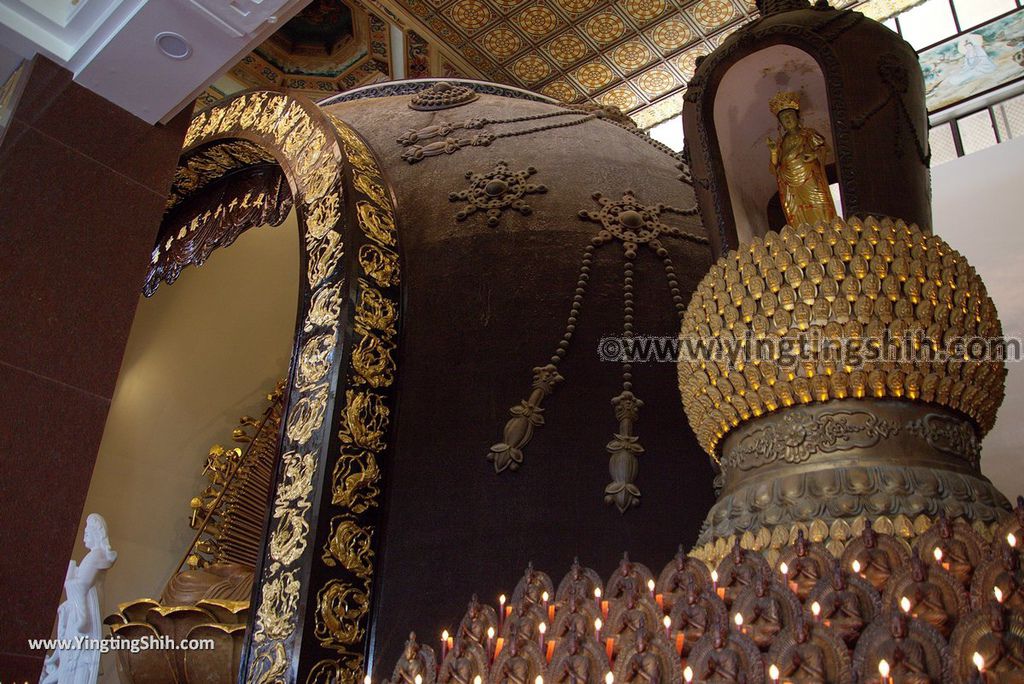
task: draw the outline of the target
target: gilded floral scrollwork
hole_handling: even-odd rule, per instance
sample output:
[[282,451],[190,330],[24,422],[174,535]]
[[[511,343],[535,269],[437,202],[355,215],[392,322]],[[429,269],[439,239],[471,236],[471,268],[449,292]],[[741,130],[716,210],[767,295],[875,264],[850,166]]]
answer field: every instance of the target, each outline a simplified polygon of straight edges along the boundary
[[303,397],[291,409],[287,422],[286,434],[288,438],[301,445],[309,441],[315,431],[319,428],[322,423],[326,407],[328,392],[326,387],[320,387]]
[[315,632],[322,645],[328,648],[343,649],[348,646],[358,643],[365,633],[360,621],[368,609],[369,600],[366,592],[360,588],[339,580],[331,580],[320,590],[317,600],[317,618]]
[[334,326],[340,314],[340,284],[321,287],[312,297],[304,328],[304,332],[311,332],[317,327]]
[[389,215],[368,202],[357,202],[356,207],[360,225],[369,237],[377,242],[389,246],[394,246],[396,240],[395,235],[395,228],[393,220]]
[[365,330],[375,329],[384,335],[390,337],[396,334],[395,324],[397,320],[397,309],[396,304],[385,296],[366,281],[360,278],[359,282],[360,288],[359,301],[356,308],[355,321],[356,326]]
[[332,503],[357,514],[363,513],[370,508],[376,506],[379,492],[380,471],[373,453],[369,451],[359,451],[353,454],[344,450],[335,465],[332,482]]
[[375,388],[386,387],[393,383],[395,363],[392,354],[395,344],[367,330],[356,345],[352,352],[352,365],[359,377],[354,378],[357,384],[366,383]]
[[390,250],[371,244],[365,244],[359,248],[358,256],[361,267],[381,287],[395,286],[399,284],[398,261],[397,254]]
[[331,533],[329,534],[323,559],[325,564],[332,567],[337,563],[349,571],[364,579],[368,578],[372,575],[374,555],[372,547],[373,527],[363,529],[353,518],[342,516],[335,516],[331,522]]
[[346,404],[343,415],[340,435],[342,443],[378,452],[384,448],[384,432],[388,424],[390,410],[379,395],[373,393],[354,390],[346,390]]
[[254,635],[254,641],[262,641],[266,639],[280,639],[290,635],[294,627],[294,619],[299,597],[300,583],[296,577],[296,571],[289,571],[271,579],[265,583],[262,589],[262,601],[258,611],[259,629]]
[[336,337],[333,332],[313,336],[305,342],[300,353],[297,372],[297,385],[302,386],[309,386],[323,380],[329,371],[333,360],[333,354],[336,343]]

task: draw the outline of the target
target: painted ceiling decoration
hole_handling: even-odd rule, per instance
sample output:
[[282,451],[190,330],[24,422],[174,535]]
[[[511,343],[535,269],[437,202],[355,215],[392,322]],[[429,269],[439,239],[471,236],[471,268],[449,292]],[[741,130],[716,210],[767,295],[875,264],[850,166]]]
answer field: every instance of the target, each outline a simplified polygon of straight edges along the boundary
[[[568,104],[588,102],[615,106],[631,116],[640,128],[647,129],[680,113],[687,81],[692,77],[697,59],[718,47],[727,36],[758,15],[754,0],[345,0],[315,0],[229,73],[246,86],[274,86],[297,90],[317,98],[390,78],[465,77],[502,83],[537,92]],[[886,8],[895,11],[918,0],[868,0],[876,14]],[[402,55],[403,73],[392,74],[391,49]],[[390,46],[391,25],[402,31],[404,46]],[[205,95],[205,104],[224,96],[214,84]],[[858,5],[858,0],[831,0],[834,7]]]
[[[361,5],[340,0],[314,0],[228,72],[229,76],[247,87],[276,87],[299,92],[316,99],[349,89],[391,79],[390,24]],[[208,89],[201,101],[207,104],[229,94],[215,84]]]

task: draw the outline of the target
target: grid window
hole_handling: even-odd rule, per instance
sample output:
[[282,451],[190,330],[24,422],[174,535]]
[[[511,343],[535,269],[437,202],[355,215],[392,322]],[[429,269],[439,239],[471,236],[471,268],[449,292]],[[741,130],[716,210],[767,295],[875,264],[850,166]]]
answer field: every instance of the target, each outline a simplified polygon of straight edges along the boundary
[[1024,95],[1020,95],[993,106],[993,110],[1000,141],[1004,141],[1019,137],[1024,137]]
[[990,112],[986,109],[962,118],[957,121],[964,153],[969,154],[992,146],[998,143]]
[[898,18],[903,37],[917,50],[936,43],[957,33],[957,30],[949,0],[927,0],[927,1],[900,14]]
[[954,0],[954,5],[958,21],[962,30],[967,30],[1015,8],[1016,6],[1015,0]]
[[931,167],[933,168],[941,164],[951,160],[957,158],[957,154],[951,124],[947,123],[931,129],[929,133],[929,143],[931,151]]

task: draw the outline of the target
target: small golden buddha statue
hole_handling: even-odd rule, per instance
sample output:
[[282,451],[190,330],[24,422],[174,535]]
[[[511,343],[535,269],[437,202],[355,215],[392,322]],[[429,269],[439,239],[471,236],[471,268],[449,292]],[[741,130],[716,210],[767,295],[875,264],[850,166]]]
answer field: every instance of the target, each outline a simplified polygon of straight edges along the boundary
[[769,108],[777,118],[781,128],[779,140],[768,137],[767,143],[771,156],[771,169],[777,178],[780,200],[788,223],[795,227],[805,223],[812,225],[835,218],[836,212],[829,187],[825,169],[826,147],[825,138],[816,130],[800,125],[800,93],[788,92],[779,92],[770,101]]

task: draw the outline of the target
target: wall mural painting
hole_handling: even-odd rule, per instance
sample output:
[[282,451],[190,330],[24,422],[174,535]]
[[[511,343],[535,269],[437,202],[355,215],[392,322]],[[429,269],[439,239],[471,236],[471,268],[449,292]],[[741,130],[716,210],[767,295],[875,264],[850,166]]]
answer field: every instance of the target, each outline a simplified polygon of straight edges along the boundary
[[925,79],[928,110],[934,112],[1024,77],[1024,9],[1010,14],[922,52],[920,60]]

